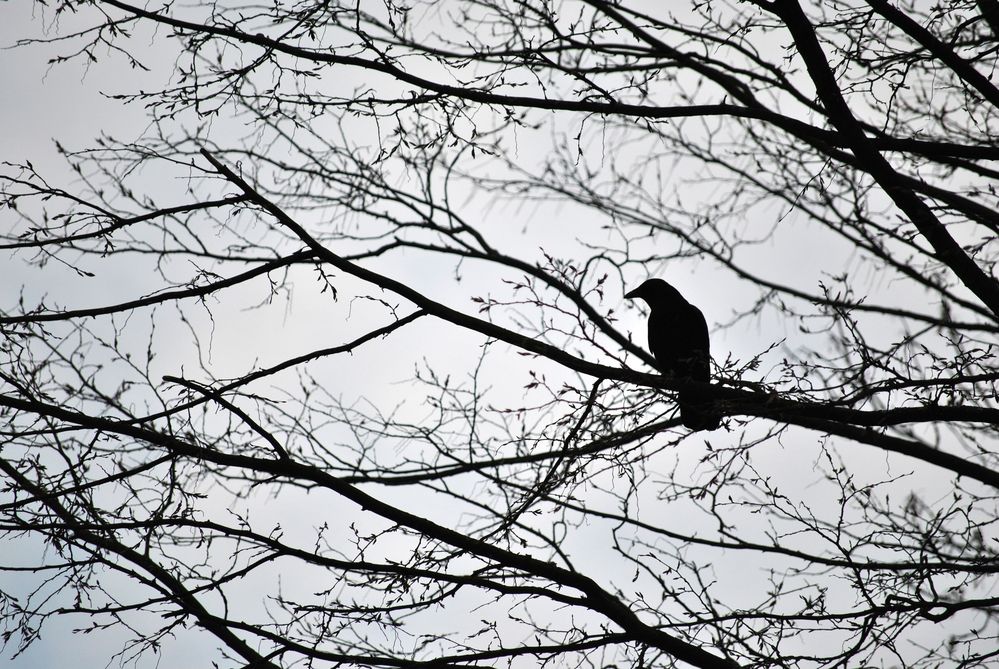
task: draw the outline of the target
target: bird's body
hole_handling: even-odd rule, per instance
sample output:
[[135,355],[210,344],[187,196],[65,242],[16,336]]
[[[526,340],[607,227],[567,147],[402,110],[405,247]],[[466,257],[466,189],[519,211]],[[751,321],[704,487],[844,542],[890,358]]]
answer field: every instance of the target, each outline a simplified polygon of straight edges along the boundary
[[[671,285],[660,279],[650,279],[634,290],[625,295],[626,298],[640,298],[647,302],[650,308],[648,327],[649,348],[654,357],[661,372],[677,379],[702,382],[710,382],[710,348],[707,324],[701,311],[689,302]],[[712,430],[718,428],[720,417],[712,408],[711,400],[694,391],[689,390],[680,393],[678,397],[681,419],[685,426],[694,430]]]

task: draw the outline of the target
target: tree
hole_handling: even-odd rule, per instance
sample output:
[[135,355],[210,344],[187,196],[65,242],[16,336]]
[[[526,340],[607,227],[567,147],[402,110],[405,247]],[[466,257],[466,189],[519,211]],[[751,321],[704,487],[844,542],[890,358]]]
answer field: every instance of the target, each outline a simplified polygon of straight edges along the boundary
[[[208,642],[224,666],[774,666],[968,666],[997,656],[997,426],[995,345],[998,323],[996,172],[995,2],[695,2],[667,9],[635,2],[451,1],[142,4],[118,0],[59,0],[35,6],[49,33],[21,40],[20,48],[43,47],[58,67],[131,68],[115,98],[149,114],[140,138],[101,135],[88,149],[60,149],[79,177],[59,186],[31,162],[4,163],[5,250],[23,283],[5,294],[1,382],[4,565],[3,626],[9,653],[25,649],[55,616],[70,616],[87,631],[110,629],[122,660],[175,662],[177,647]],[[711,384],[661,377],[644,345],[644,312],[621,297],[651,275],[668,279],[708,316],[714,360]],[[724,428],[708,435],[681,427],[674,397],[683,389],[714,399]]]

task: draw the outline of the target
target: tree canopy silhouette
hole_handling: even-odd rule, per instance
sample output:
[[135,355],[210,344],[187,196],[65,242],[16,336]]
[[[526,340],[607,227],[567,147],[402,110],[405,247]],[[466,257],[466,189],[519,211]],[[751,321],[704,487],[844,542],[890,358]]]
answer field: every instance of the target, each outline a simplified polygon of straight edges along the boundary
[[[999,230],[995,2],[771,1],[674,3],[465,0],[134,3],[128,0],[41,0],[0,7],[18,41],[4,57],[96,86],[122,116],[85,113],[83,95],[40,111],[32,91],[8,95],[38,123],[57,114],[58,161],[5,155],[0,166],[3,267],[0,298],[0,624],[5,655],[83,651],[135,666],[318,667],[348,666],[933,667],[981,666],[997,659],[999,471],[996,340],[999,329]],[[623,295],[650,276],[664,277],[704,313],[681,346],[661,345],[678,331],[656,327],[645,350],[645,310]],[[82,118],[94,124],[93,140],[65,138]]]

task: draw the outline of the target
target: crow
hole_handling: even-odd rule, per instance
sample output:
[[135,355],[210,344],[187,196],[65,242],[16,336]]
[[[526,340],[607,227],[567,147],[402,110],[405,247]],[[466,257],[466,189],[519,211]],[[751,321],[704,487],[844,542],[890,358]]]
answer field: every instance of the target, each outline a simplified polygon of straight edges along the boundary
[[[701,311],[685,299],[672,285],[661,279],[650,279],[623,296],[629,299],[642,298],[649,306],[648,335],[649,347],[662,373],[678,380],[705,382],[710,382],[710,361],[709,336],[706,321]],[[713,430],[719,428],[720,416],[713,408],[712,401],[701,392],[692,390],[680,391],[677,401],[683,425],[693,430]]]

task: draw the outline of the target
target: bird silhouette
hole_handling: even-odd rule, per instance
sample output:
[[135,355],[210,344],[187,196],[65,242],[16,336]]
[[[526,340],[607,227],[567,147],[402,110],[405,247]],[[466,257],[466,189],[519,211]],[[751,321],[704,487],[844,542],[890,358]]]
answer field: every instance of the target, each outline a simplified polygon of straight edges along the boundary
[[[701,311],[685,299],[672,285],[661,279],[649,279],[623,297],[630,299],[642,298],[649,306],[648,335],[649,348],[654,357],[661,372],[678,380],[705,382],[710,382],[710,350],[707,324]],[[690,389],[679,392],[677,401],[683,425],[693,430],[713,430],[719,428],[720,418],[710,398],[700,391]]]

